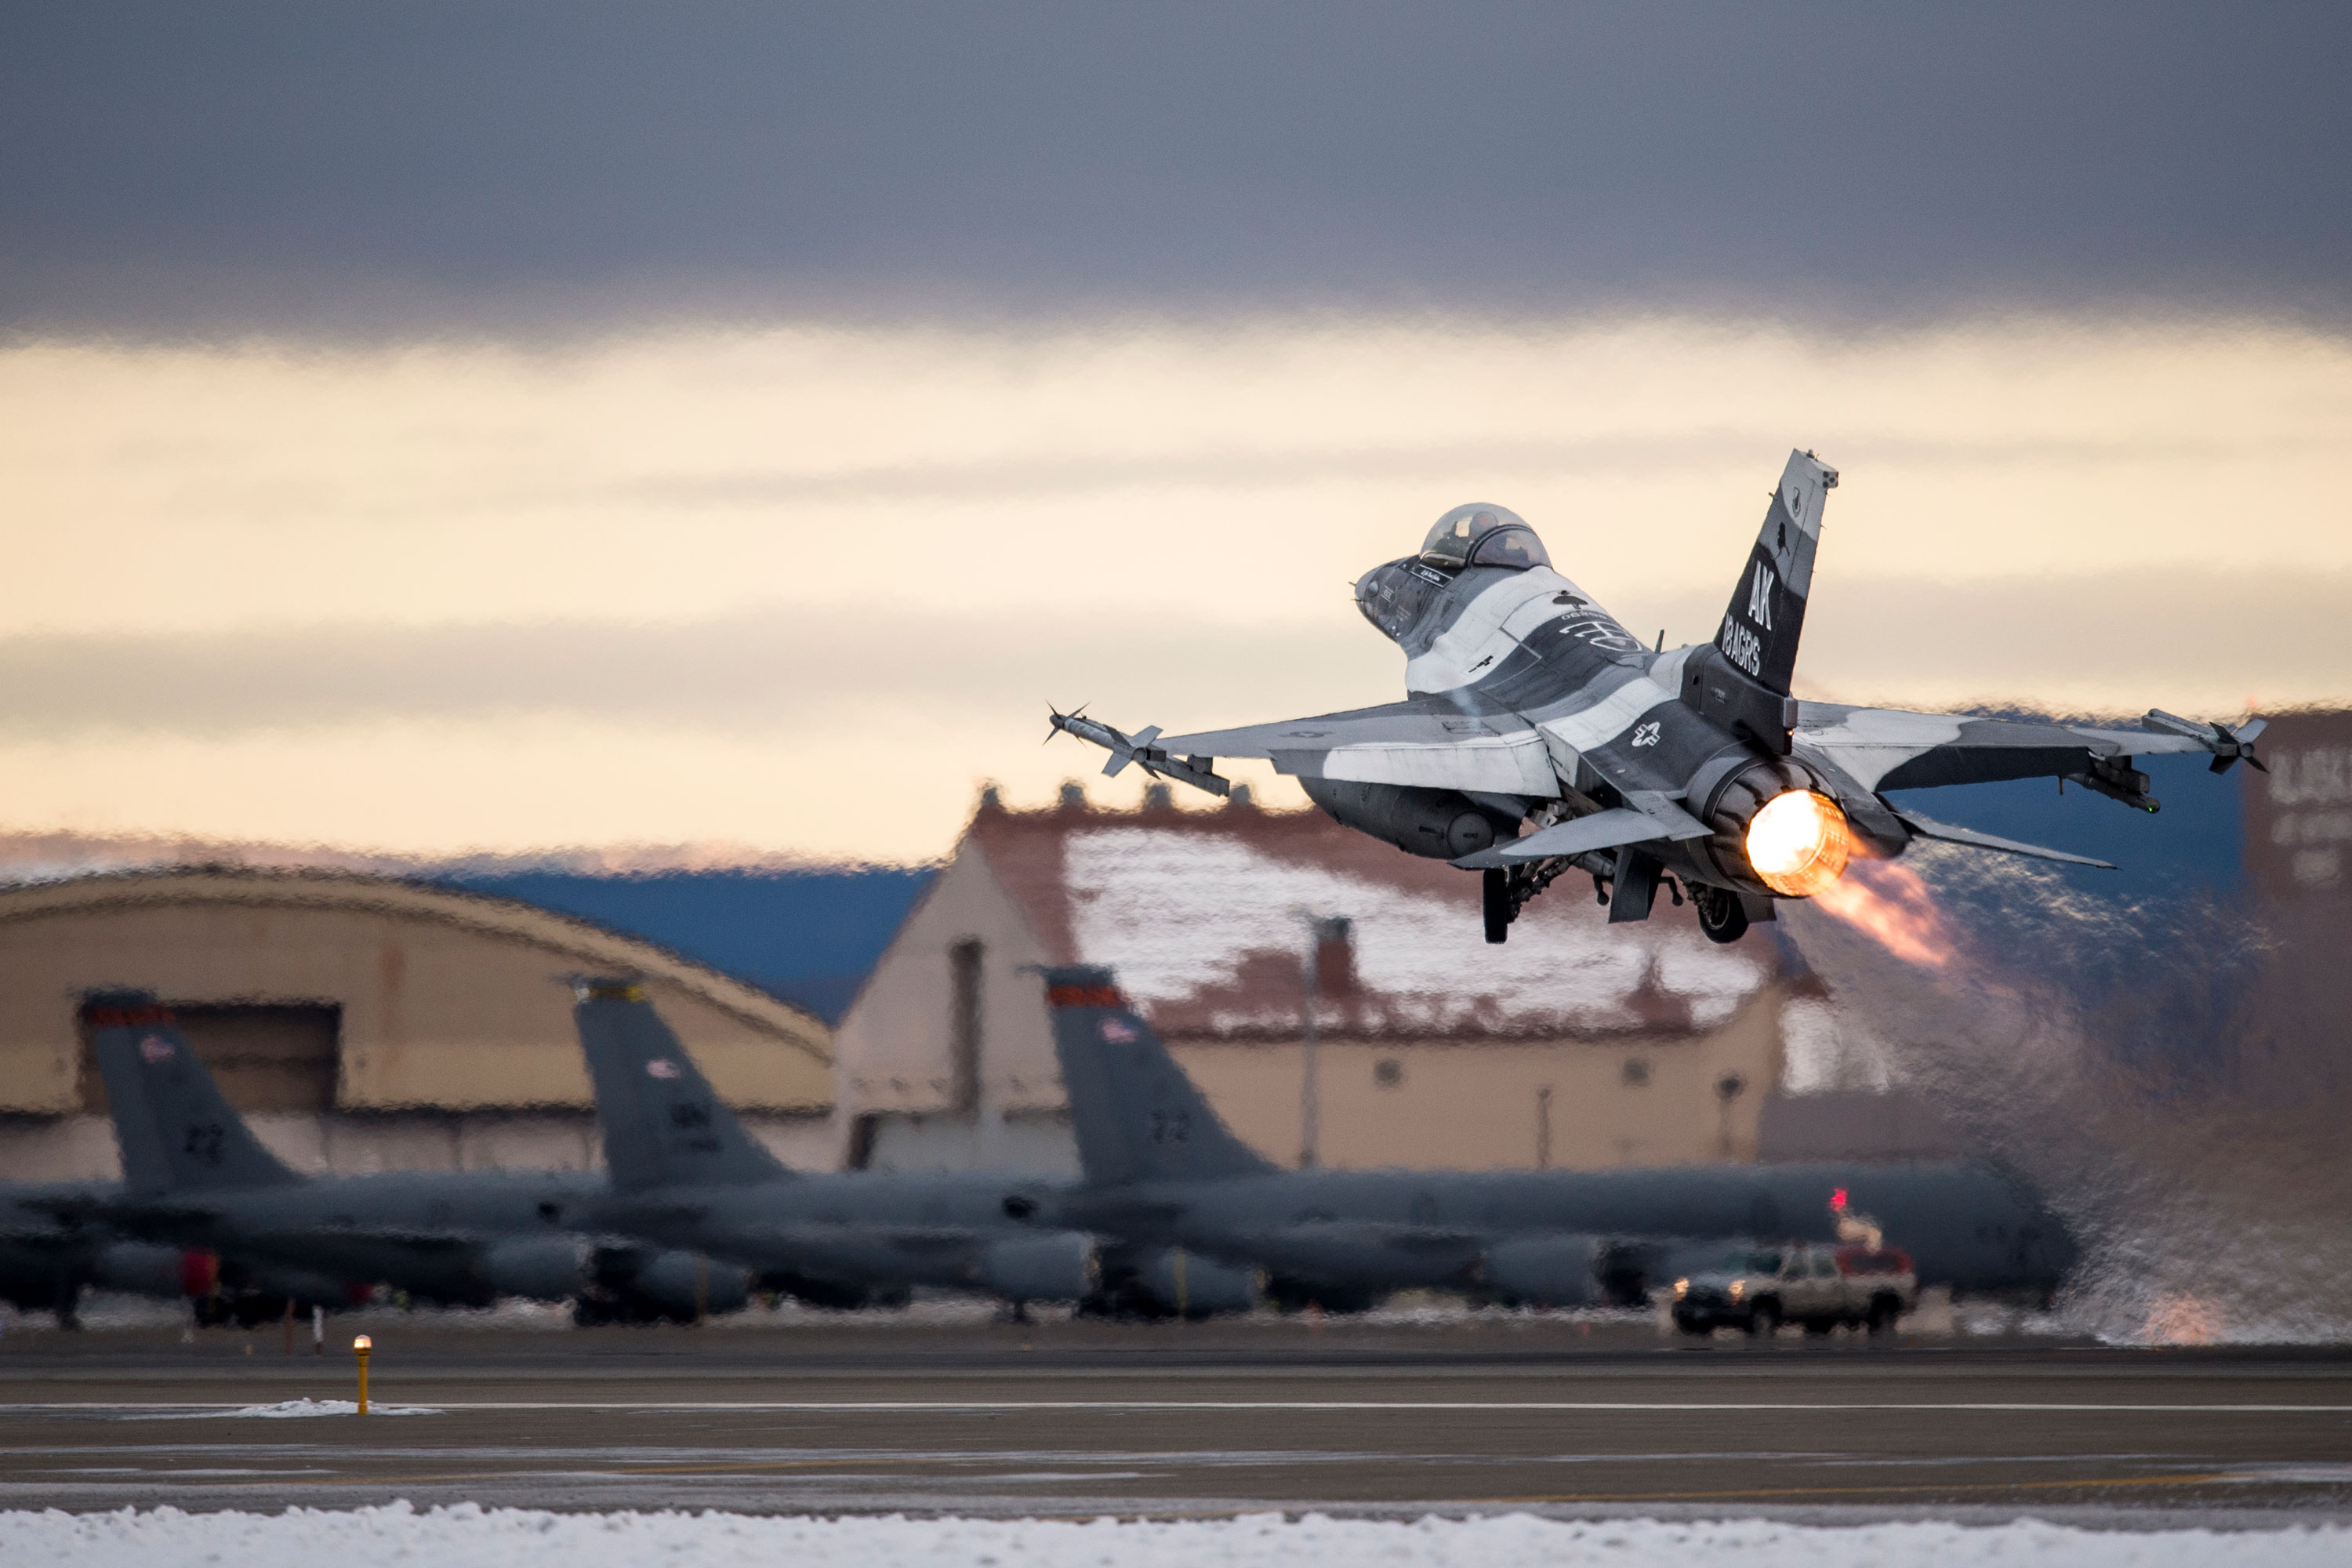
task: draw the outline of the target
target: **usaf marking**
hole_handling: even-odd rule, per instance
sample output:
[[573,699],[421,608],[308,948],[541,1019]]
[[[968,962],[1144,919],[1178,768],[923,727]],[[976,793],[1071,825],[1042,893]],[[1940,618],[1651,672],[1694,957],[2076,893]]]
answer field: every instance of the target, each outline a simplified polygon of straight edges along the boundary
[[1761,679],[1761,643],[1759,636],[1727,612],[1723,630],[1717,646],[1733,663],[1755,679]]

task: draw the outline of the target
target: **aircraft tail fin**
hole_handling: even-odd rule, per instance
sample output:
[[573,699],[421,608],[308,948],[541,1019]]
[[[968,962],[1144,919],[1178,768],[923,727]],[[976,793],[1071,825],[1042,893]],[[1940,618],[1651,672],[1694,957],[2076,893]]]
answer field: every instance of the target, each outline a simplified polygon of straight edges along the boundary
[[685,1184],[740,1185],[783,1180],[793,1173],[746,1131],[732,1110],[723,1103],[635,982],[625,978],[583,978],[575,981],[575,1022],[592,1078],[610,1179],[618,1192]]
[[265,1147],[221,1092],[169,1009],[145,991],[110,990],[86,994],[83,1014],[108,1095],[128,1189],[148,1196],[175,1192],[257,1188],[297,1184],[306,1179]]
[[1276,1166],[1239,1140],[1218,1117],[1149,1024],[1129,1006],[1106,967],[1073,966],[1045,970],[1056,1051],[1067,1092],[1083,1170],[1089,1182],[1107,1184],[1164,1179],[1205,1179],[1263,1173]]
[[1807,452],[1794,451],[1773,495],[1748,564],[1732,595],[1714,646],[1728,661],[1775,694],[1789,695],[1805,613],[1827,490],[1838,485],[1838,472]]

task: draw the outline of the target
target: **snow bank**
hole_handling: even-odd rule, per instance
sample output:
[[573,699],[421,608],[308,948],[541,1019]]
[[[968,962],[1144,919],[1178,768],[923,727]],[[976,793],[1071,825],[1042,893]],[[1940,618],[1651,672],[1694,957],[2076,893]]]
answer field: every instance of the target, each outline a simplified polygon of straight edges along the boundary
[[[137,1421],[215,1419],[225,1418],[262,1418],[274,1419],[356,1415],[359,1410],[355,1401],[330,1399],[319,1400],[303,1398],[232,1409],[215,1408],[134,1414],[119,1418]],[[445,1411],[428,1407],[396,1406],[371,1404],[370,1416],[441,1415]]]
[[[224,1415],[237,1417],[281,1418],[356,1415],[359,1412],[356,1401],[331,1399],[320,1400],[305,1397],[271,1404],[253,1405],[219,1413]],[[389,1416],[440,1415],[440,1410],[425,1407],[394,1406],[372,1403],[369,1415]]]
[[349,1511],[186,1514],[173,1509],[77,1516],[56,1511],[0,1513],[0,1562],[86,1568],[226,1563],[247,1568],[369,1568],[430,1562],[441,1568],[775,1568],[778,1563],[822,1563],[831,1568],[1329,1568],[1334,1563],[1405,1568],[1565,1568],[1738,1562],[1745,1568],[1880,1568],[1889,1563],[2056,1565],[2075,1568],[2260,1563],[2265,1568],[2334,1567],[2352,1558],[2352,1529],[2329,1527],[2262,1531],[2086,1531],[2030,1521],[1980,1529],[1930,1522],[1829,1529],[1769,1522],[1556,1521],[1523,1515],[1396,1522],[1259,1515],[1206,1521],[1059,1522],[653,1513],[569,1514],[460,1506],[420,1512],[403,1503]]

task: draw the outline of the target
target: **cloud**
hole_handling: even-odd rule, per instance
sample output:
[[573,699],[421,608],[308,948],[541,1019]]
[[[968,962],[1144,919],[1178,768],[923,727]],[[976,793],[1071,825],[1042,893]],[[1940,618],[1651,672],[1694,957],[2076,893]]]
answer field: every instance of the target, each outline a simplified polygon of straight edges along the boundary
[[1643,636],[1708,637],[1792,441],[1840,465],[1800,671],[1809,695],[1915,705],[1990,700],[2089,710],[2210,711],[2352,694],[2352,665],[2335,631],[2351,595],[2351,343],[2260,326],[2029,317],[1828,342],[1771,323],[1421,321],[1253,315],[1205,326],[1091,333],[823,326],[618,334],[559,349],[432,344],[344,351],[42,343],[0,353],[0,453],[16,522],[0,603],[0,794],[13,823],[446,850],[723,837],[782,850],[923,858],[941,849],[985,776],[1032,800],[1100,763],[1072,742],[1039,746],[1048,700],[1171,731],[1346,709],[1399,694],[1397,656],[1351,609],[1348,583],[1465,499],[1499,500],[1534,521],[1563,570]]
[[2021,303],[2125,302],[2342,320],[2352,295],[2352,99],[2340,90],[2352,15],[2322,0],[2231,16],[2189,5],[1923,6],[1346,4],[1146,5],[424,4],[382,8],[124,1],[14,10],[0,27],[1,289],[20,331],[165,336],[268,329],[317,337],[565,331],[657,318],[860,312],[957,319],[1325,305],[1535,313],[1643,302],[1884,321]]
[[[989,616],[775,608],[685,624],[576,622],[423,626],[338,625],[188,635],[28,636],[0,639],[0,741],[148,733],[204,737],[406,721],[572,718],[649,733],[862,736],[883,754],[949,727],[983,746],[980,768],[1039,729],[1046,704],[1090,701],[1123,726],[1224,724],[1376,702],[1397,694],[1397,657],[1339,605],[1320,618],[1240,627],[1180,613],[1011,625]],[[1810,695],[1908,705],[2011,700],[2128,713],[2157,706],[2233,711],[2249,694],[2282,705],[2352,692],[2352,653],[2334,624],[2352,595],[2352,573],[2196,574],[2140,569],[2089,579],[2011,578],[1963,583],[1825,576],[1818,580],[1800,679]],[[1653,593],[1618,608],[1639,627],[1664,618],[1678,641],[1705,637],[1723,608],[1720,596]]]

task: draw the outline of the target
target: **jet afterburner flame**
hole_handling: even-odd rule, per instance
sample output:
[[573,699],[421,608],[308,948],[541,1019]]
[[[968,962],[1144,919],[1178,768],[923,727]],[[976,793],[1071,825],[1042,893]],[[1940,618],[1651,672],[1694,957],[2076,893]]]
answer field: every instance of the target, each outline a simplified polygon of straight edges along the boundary
[[1831,798],[1812,791],[1792,790],[1774,797],[1759,810],[1748,827],[1745,846],[1751,868],[1768,887],[1785,897],[1811,897],[1833,884],[1844,871],[1851,850],[1851,837],[1843,812]]

